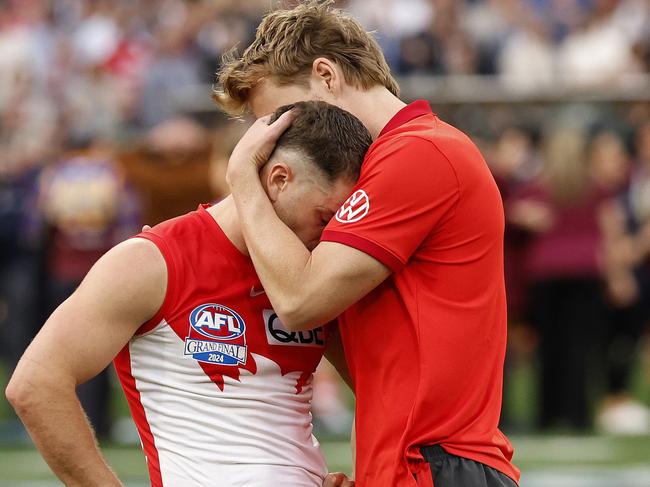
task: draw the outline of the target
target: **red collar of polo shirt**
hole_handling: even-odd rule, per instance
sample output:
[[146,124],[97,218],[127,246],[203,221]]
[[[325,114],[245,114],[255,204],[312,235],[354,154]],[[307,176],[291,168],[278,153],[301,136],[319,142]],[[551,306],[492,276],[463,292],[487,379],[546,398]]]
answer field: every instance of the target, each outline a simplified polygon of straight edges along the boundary
[[413,119],[423,115],[433,114],[429,104],[426,100],[417,100],[403,108],[392,117],[379,134],[379,137]]

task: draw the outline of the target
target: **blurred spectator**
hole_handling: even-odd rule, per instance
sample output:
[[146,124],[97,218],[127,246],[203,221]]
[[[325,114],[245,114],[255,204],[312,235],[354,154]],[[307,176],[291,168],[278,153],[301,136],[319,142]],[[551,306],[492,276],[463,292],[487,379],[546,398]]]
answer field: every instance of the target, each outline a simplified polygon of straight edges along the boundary
[[[82,149],[66,155],[61,161],[47,168],[42,175],[40,194],[40,203],[48,229],[47,274],[47,287],[48,315],[76,289],[92,266],[108,249],[138,231],[140,226],[139,209],[133,193],[129,191],[110,154],[97,141],[87,140]],[[78,388],[80,400],[99,437],[104,438],[109,432],[108,401],[109,386],[107,369],[96,377]]]
[[621,181],[602,180],[604,168],[617,176],[624,168],[605,168],[594,154],[590,161],[587,155],[586,140],[582,133],[574,129],[559,128],[549,134],[545,144],[543,169],[541,174],[508,202],[507,212],[510,222],[529,232],[529,239],[525,247],[523,261],[529,292],[529,319],[539,334],[540,376],[540,408],[539,426],[543,428],[564,427],[583,430],[591,425],[589,397],[595,370],[600,370],[595,357],[602,356],[607,310],[602,288],[603,274],[599,260],[601,240],[597,214]]
[[[593,11],[585,13],[581,23],[571,30],[560,46],[558,54],[559,73],[570,82],[579,86],[590,86],[611,83],[628,74],[641,72],[643,67],[638,64],[633,55],[633,46],[639,33],[630,28],[630,22],[619,22],[619,18],[616,14],[631,2],[612,0],[596,0]],[[637,8],[639,17],[634,20],[634,24],[648,15],[647,3],[645,9]]]
[[191,45],[190,40],[182,22],[183,9],[179,5],[178,22],[170,23],[159,27],[155,35],[156,50],[153,62],[148,68],[143,81],[141,113],[143,123],[148,127],[158,124],[178,112],[178,106],[179,102],[176,94],[184,87],[200,84],[199,72],[200,68],[199,61]]
[[75,59],[80,66],[97,65],[104,63],[116,49],[120,40],[121,34],[117,21],[116,13],[108,0],[99,0],[81,4],[81,17],[72,37]]
[[515,18],[521,18],[527,11],[527,4],[520,2],[514,2],[510,0],[485,0],[474,2],[466,2],[466,12],[462,16],[461,21],[464,26],[464,31],[477,43],[480,55],[480,61],[475,72],[479,74],[496,74],[500,72],[498,61],[501,51],[507,43],[508,39],[516,30],[517,23]]
[[550,36],[549,27],[536,18],[521,11],[521,19],[518,26],[510,34],[506,39],[500,51],[497,65],[503,81],[508,88],[522,92],[543,88],[546,89],[552,86],[556,69],[554,51]]
[[33,6],[34,29],[30,30],[7,9],[0,8],[0,104],[0,353],[11,370],[37,330],[42,318],[41,268],[41,228],[37,204],[37,184],[41,167],[56,149],[56,125],[57,115],[54,105],[40,88],[41,58],[36,55],[38,40],[47,37],[45,26],[39,20],[41,14],[37,4]]
[[40,169],[38,161],[21,158],[10,164],[2,157],[8,153],[4,140],[0,140],[0,358],[4,358],[10,372],[37,331],[42,319],[41,266],[41,222],[37,210],[37,185]]
[[[504,267],[508,312],[508,346],[504,371],[504,388],[506,396],[511,389],[512,376],[518,366],[530,362],[535,343],[534,334],[525,320],[525,312],[526,301],[523,251],[529,234],[514,225],[506,225],[504,237]],[[527,184],[538,174],[540,164],[534,134],[528,128],[513,126],[507,128],[501,133],[492,149],[485,151],[490,168],[504,200],[508,201],[512,195],[517,193],[523,185]],[[510,401],[504,399],[501,416],[501,424],[503,428],[511,429],[518,426],[518,420],[512,410]]]
[[[540,168],[540,163],[533,135],[523,128],[517,127],[509,127],[501,133],[489,160],[490,167],[501,193],[503,199],[507,201],[538,175]],[[507,225],[504,240],[504,267],[508,300],[508,315],[510,321],[522,321],[525,302],[525,278],[523,270],[522,250],[528,237],[528,232],[515,225]]]
[[128,181],[136,188],[143,205],[143,221],[151,226],[195,209],[199,203],[211,201],[214,196],[210,187],[209,165],[211,146],[207,131],[193,120],[179,117],[165,121],[149,131],[142,143],[122,152],[119,157],[120,164]]
[[108,75],[105,69],[96,65],[90,65],[84,70],[84,76],[73,78],[66,83],[63,94],[66,110],[64,114],[69,135],[74,138],[82,138],[92,136],[100,136],[105,139],[116,139],[121,120],[118,99],[119,94],[116,80]]
[[[409,43],[408,39],[413,39],[415,43],[421,37],[428,39],[427,32],[434,16],[434,7],[433,2],[426,0],[351,0],[341,5],[359,20],[369,30],[376,30],[378,34],[378,40],[392,69],[400,70],[400,65],[403,60],[405,52],[409,52],[409,48],[404,48],[403,43]],[[425,41],[421,44],[414,47],[414,57],[421,59],[427,58],[430,53],[421,53],[417,51],[430,49],[432,46]],[[406,64],[413,62],[407,60]]]
[[[639,354],[640,338],[650,319],[650,200],[650,121],[646,121],[637,131],[635,139],[636,159],[628,189],[602,212],[601,221],[604,237],[604,260],[607,272],[607,289],[612,308],[612,318],[607,343],[607,389],[608,395],[602,404],[597,419],[597,426],[601,431],[612,434],[645,434],[650,432],[650,410],[631,395],[631,375]],[[601,140],[601,156],[611,159],[625,157],[622,140],[606,135]]]

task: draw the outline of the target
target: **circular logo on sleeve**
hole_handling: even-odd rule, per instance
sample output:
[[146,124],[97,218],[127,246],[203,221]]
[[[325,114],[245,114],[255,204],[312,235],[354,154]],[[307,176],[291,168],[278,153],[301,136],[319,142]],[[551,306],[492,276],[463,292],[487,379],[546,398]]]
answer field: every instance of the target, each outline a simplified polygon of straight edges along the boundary
[[370,206],[369,198],[364,190],[361,189],[354,192],[339,209],[335,216],[336,220],[342,223],[351,223],[359,221],[368,214]]

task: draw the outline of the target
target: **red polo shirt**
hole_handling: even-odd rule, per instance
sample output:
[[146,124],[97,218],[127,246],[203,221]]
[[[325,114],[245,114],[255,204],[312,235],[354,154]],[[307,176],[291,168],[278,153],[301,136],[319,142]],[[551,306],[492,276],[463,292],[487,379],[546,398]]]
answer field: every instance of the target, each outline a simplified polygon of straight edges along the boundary
[[391,277],[344,313],[340,322],[346,356],[356,389],[357,483],[360,487],[397,487],[418,485],[412,474],[420,468],[419,446],[439,444],[450,453],[484,463],[519,481],[519,472],[510,461],[514,450],[507,439],[498,429],[502,391],[502,378],[506,339],[506,306],[503,267],[503,242],[504,220],[501,196],[481,154],[466,135],[435,117],[426,101],[417,101],[395,114],[368,151],[356,189],[323,233],[322,240],[346,244],[370,255],[394,270]]

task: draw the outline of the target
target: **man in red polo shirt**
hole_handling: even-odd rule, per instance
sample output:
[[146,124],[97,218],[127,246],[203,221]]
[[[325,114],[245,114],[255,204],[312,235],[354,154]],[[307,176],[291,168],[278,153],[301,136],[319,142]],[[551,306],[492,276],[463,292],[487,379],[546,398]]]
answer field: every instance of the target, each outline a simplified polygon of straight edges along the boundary
[[290,113],[269,126],[266,116],[255,123],[234,150],[227,174],[252,260],[276,312],[288,328],[298,330],[324,323],[340,314],[340,329],[357,399],[356,448],[357,485],[364,487],[434,486],[439,487],[514,486],[520,473],[511,463],[513,448],[497,427],[501,408],[502,374],[506,340],[506,309],[503,273],[503,211],[499,192],[480,152],[464,134],[436,117],[425,100],[404,105],[375,40],[352,19],[322,2],[307,2],[292,10],[272,12],[261,22],[256,39],[240,58],[231,60],[222,70],[215,100],[225,109],[251,109],[258,117],[273,110],[276,105],[299,99],[318,98],[343,107],[362,120],[375,140],[366,156],[359,181],[348,200],[326,226],[319,245],[310,252],[276,216],[256,174],[273,151],[274,142],[291,122]]

